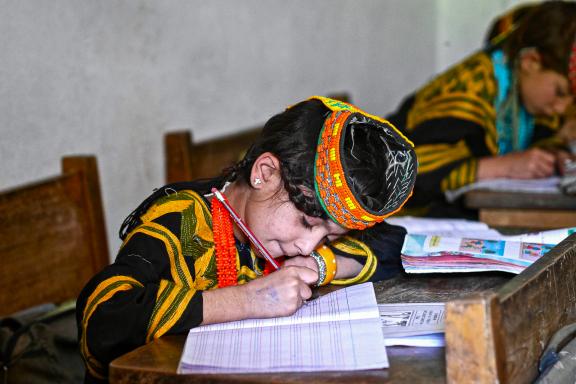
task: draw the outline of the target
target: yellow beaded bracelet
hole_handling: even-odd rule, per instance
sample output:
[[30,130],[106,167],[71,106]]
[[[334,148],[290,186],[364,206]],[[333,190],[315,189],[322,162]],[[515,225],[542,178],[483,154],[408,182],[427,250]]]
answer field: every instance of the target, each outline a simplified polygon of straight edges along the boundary
[[320,286],[329,284],[334,278],[336,274],[337,270],[336,256],[330,248],[324,245],[316,249],[312,254],[319,265],[320,276],[318,284]]

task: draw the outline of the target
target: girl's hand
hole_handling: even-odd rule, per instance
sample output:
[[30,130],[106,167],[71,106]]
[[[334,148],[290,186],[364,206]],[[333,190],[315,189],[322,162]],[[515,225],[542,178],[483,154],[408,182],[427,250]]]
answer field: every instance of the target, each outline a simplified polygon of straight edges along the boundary
[[264,277],[252,281],[243,285],[202,291],[203,303],[203,325],[252,318],[265,318],[291,315],[302,305],[303,301],[311,297],[312,292],[309,286],[317,282],[318,276],[317,272],[305,267],[288,265]]
[[517,179],[530,179],[550,177],[554,174],[556,161],[555,155],[539,148],[533,148],[520,152],[515,152],[500,156],[484,158],[480,160],[478,168],[478,179],[508,178]]
[[283,264],[283,266],[296,266],[305,267],[311,269],[317,273],[318,275],[318,265],[317,263],[312,257],[308,256],[296,256],[294,257],[286,258]]
[[[335,279],[340,279],[351,278],[358,275],[361,271],[364,265],[352,258],[339,256],[336,256],[337,268]],[[317,275],[316,279],[318,279],[318,265],[312,257],[306,256],[299,256],[286,259],[283,265],[288,265],[303,266],[311,269],[315,271]]]
[[307,267],[292,265],[287,265],[285,262],[282,268],[264,277],[252,281],[241,287],[245,288],[244,295],[244,304],[246,307],[248,318],[265,318],[291,315],[299,308],[300,308],[305,300],[311,297],[312,293],[310,286],[318,281],[318,271]]

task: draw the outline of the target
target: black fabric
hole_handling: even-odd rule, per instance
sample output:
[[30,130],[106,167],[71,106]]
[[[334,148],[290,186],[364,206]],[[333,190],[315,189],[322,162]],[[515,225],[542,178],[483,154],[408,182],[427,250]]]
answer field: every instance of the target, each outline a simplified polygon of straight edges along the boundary
[[79,351],[74,313],[75,307],[71,305],[62,311],[58,309],[47,312],[41,309],[31,316],[27,314],[16,314],[12,316],[0,319],[0,359],[2,367],[0,374],[0,382],[13,384],[50,383],[80,383],[84,376],[85,366]]
[[[374,282],[391,278],[403,271],[400,254],[407,231],[403,227],[390,224],[383,222],[363,231],[357,231],[350,233],[350,235],[366,244],[374,253],[378,261],[377,269],[368,281]],[[339,256],[340,256],[354,259],[363,265],[366,261],[365,257],[362,257],[343,253],[333,247],[330,248]]]
[[[78,316],[79,332],[81,332],[82,310],[86,305],[86,301],[99,283],[112,276],[130,276],[142,283],[144,287],[116,293],[113,300],[109,300],[98,308],[91,317],[86,336],[92,354],[98,361],[107,363],[146,343],[145,338],[149,320],[155,305],[160,279],[171,280],[169,258],[164,244],[159,240],[137,232],[119,252],[115,262],[107,267],[93,278],[84,289],[78,299]],[[186,332],[202,322],[202,294],[199,290],[192,299],[184,314],[169,333],[177,333]],[[155,220],[176,235],[180,235],[181,216],[177,214],[167,214]],[[102,383],[87,372],[85,383]],[[194,269],[191,263],[188,267],[192,274]]]
[[156,200],[162,197],[181,190],[193,190],[202,195],[209,193],[210,189],[213,187],[221,188],[224,183],[224,180],[220,178],[214,178],[212,179],[203,179],[194,181],[178,182],[166,185],[160,188],[154,189],[153,193],[146,198],[136,209],[129,214],[122,224],[119,231],[119,236],[121,240],[124,240],[131,231],[141,223],[140,218]]

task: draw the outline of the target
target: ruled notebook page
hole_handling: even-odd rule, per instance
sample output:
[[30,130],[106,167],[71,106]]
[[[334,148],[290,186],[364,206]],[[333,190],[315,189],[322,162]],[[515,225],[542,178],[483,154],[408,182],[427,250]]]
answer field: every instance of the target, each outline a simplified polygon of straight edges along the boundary
[[321,297],[305,305],[292,316],[269,319],[255,319],[203,326],[190,330],[179,366],[178,373],[215,373],[232,372],[237,373],[264,372],[342,370],[350,370],[380,368],[388,367],[388,364],[376,300],[372,283],[366,283],[344,288]]

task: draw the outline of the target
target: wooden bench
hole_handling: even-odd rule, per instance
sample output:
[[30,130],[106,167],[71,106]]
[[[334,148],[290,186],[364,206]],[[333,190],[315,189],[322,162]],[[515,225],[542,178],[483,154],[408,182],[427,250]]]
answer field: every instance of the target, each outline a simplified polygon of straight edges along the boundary
[[496,273],[405,275],[374,284],[378,302],[421,302],[440,301],[447,302],[446,333],[446,348],[392,347],[387,348],[390,364],[390,369],[346,372],[229,375],[177,375],[176,370],[186,335],[170,336],[156,340],[121,357],[111,363],[110,372],[111,383],[191,383],[207,381],[214,383],[260,382],[290,383],[303,382],[332,383],[336,382],[389,383],[530,383],[538,376],[537,366],[542,352],[553,333],[565,325],[576,321],[576,235],[575,233],[519,275]]
[[[187,181],[218,176],[221,171],[239,161],[250,146],[260,135],[262,126],[258,126],[234,134],[195,144],[192,132],[188,131],[169,132],[164,136],[165,168],[166,182],[170,183],[182,181]],[[350,102],[350,96],[346,93],[339,93],[328,96],[341,101]]]
[[104,221],[96,159],[92,156],[74,156],[62,158],[62,174],[51,178],[9,190],[0,193],[0,295],[0,316],[44,303],[59,303],[76,298],[87,281],[97,272],[109,263],[108,249]]

